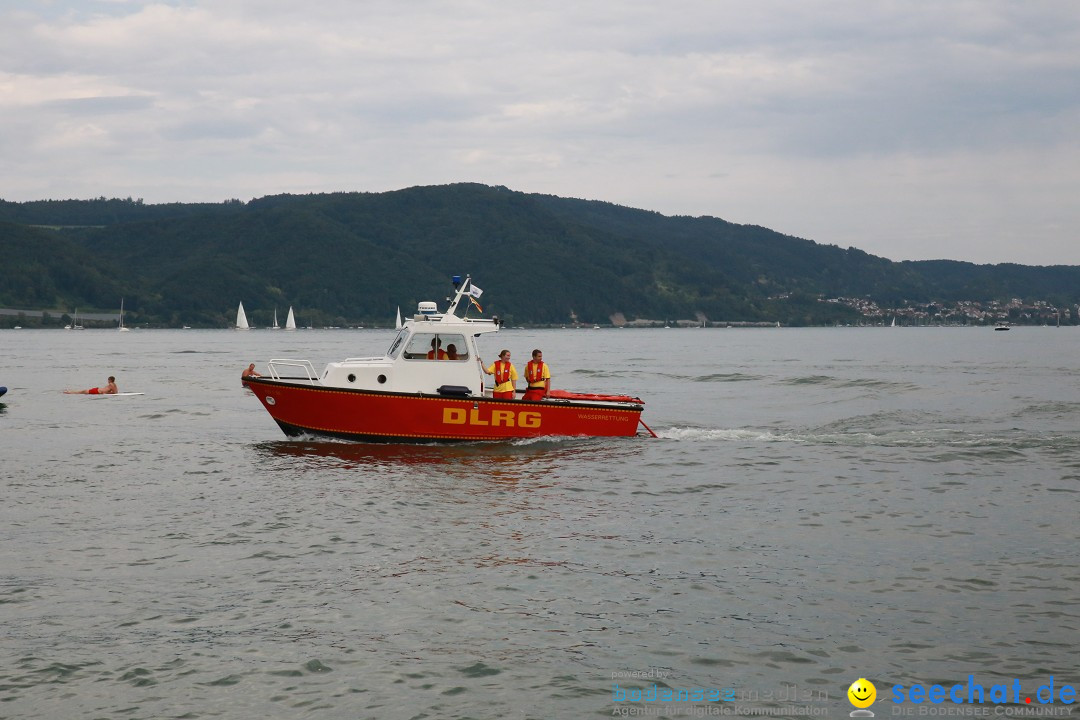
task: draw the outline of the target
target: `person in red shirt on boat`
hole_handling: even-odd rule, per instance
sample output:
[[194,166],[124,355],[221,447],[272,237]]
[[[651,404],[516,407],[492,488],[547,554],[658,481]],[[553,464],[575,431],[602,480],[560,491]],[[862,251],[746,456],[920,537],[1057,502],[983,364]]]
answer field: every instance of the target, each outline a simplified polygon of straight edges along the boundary
[[118,386],[116,385],[114,376],[109,376],[107,385],[102,387],[95,387],[84,390],[65,390],[64,394],[86,394],[93,395],[116,394],[118,393]]
[[505,349],[500,352],[500,360],[494,362],[491,366],[484,368],[484,373],[495,376],[495,384],[492,395],[497,399],[515,399],[515,384],[518,379],[516,370],[510,361],[511,353]]
[[440,360],[444,360],[448,359],[447,354],[441,347],[442,341],[437,339],[432,339],[431,344],[431,349],[427,354],[427,359],[432,360],[436,359]]
[[550,374],[549,367],[542,361],[542,351],[535,348],[532,354],[532,359],[527,364],[524,371],[527,387],[523,400],[545,400],[550,392]]

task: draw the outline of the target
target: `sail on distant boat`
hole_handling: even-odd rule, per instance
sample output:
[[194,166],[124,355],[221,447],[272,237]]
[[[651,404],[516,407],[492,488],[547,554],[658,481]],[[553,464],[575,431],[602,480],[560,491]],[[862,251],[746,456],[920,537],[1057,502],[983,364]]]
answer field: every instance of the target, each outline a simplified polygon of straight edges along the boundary
[[118,330],[120,332],[127,332],[131,330],[124,325],[124,300],[122,297],[121,302],[119,321]]
[[275,307],[274,314],[274,318],[272,327],[269,329],[274,330],[279,330],[280,328],[277,317],[276,309]]
[[296,324],[293,309],[291,305],[288,312],[285,328],[287,330],[296,330]]
[[395,329],[401,329],[402,325],[402,320],[400,310],[400,306],[397,309],[397,314],[396,318]]
[[250,328],[243,305],[241,300],[238,310],[236,321],[236,329],[241,330],[246,330]]
[[64,329],[67,330],[81,330],[85,328],[78,323],[78,312],[77,307],[74,313],[73,318],[71,324],[65,326]]

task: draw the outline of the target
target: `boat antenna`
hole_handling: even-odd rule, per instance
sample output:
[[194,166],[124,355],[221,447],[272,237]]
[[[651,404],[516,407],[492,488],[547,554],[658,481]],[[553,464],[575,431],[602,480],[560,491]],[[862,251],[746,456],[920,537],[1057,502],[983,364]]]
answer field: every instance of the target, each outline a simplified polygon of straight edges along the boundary
[[453,281],[456,292],[454,297],[446,313],[450,315],[455,315],[457,307],[464,292],[471,282],[471,277],[467,275],[462,283],[460,276],[453,276]]

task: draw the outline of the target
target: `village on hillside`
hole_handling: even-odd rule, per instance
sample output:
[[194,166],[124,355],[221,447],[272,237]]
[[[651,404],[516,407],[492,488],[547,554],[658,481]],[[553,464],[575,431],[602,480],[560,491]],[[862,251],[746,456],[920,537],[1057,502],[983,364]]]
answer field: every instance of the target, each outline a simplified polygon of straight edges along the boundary
[[893,324],[911,326],[940,325],[991,325],[1005,323],[1027,325],[1074,325],[1074,318],[1080,319],[1080,305],[1076,308],[1068,307],[1059,308],[1046,301],[1034,301],[1027,303],[1015,297],[1007,302],[992,301],[987,303],[965,300],[951,304],[935,302],[929,303],[912,303],[896,308],[883,308],[873,301],[865,298],[838,297],[820,300],[824,302],[841,304],[856,310],[863,316],[866,325],[888,325]]
[[[1057,307],[1047,301],[1040,300],[1028,302],[1015,298],[1005,302],[994,301],[986,302],[963,300],[951,304],[942,302],[908,303],[899,307],[882,307],[871,299],[845,297],[827,298],[821,297],[818,302],[845,306],[856,311],[862,316],[862,320],[848,325],[867,326],[905,326],[910,327],[931,326],[1010,325],[1072,325],[1080,323],[1080,307]],[[774,327],[781,324],[776,322],[726,320],[710,319],[699,312],[694,319],[665,320],[640,318],[629,320],[619,312],[609,318],[615,327]],[[787,299],[790,295],[785,294],[769,298],[774,301]],[[574,316],[573,326],[580,325]]]

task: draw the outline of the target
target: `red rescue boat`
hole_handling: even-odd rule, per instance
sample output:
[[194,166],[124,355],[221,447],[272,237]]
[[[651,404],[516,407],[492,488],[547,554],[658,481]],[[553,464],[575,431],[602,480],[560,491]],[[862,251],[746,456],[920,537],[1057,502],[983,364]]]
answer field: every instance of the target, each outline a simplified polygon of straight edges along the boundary
[[[320,375],[307,360],[270,359],[267,374],[243,379],[287,436],[314,435],[373,442],[447,442],[559,436],[635,436],[644,402],[633,396],[585,394],[553,390],[547,400],[494,399],[486,385],[475,338],[500,330],[498,319],[468,318],[467,307],[481,292],[468,277],[462,282],[455,278],[456,295],[445,313],[438,312],[434,302],[420,302],[417,314],[403,324],[385,356],[349,359],[328,364]],[[465,316],[456,314],[465,300]]]

